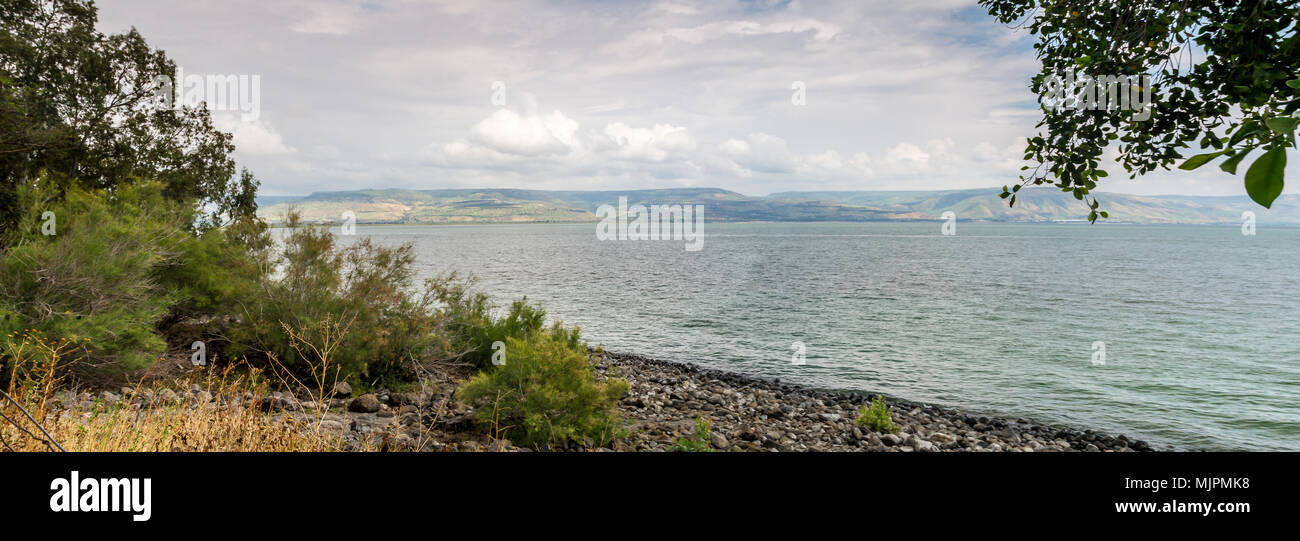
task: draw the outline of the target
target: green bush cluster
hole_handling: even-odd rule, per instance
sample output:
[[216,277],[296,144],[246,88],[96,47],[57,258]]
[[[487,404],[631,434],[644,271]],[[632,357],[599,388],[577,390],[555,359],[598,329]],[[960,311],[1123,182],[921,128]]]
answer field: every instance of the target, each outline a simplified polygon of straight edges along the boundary
[[862,406],[859,411],[856,421],[858,425],[877,432],[896,433],[900,430],[892,421],[892,413],[882,396],[878,395],[872,399],[870,406]]
[[692,438],[679,438],[676,442],[672,450],[682,452],[714,452],[710,439],[712,426],[712,420],[706,417],[701,416],[696,418],[694,429],[694,433]]
[[[470,282],[458,280],[452,275],[434,283],[435,293],[446,318],[445,322],[450,339],[449,346],[457,359],[471,364],[480,369],[490,367],[494,343],[504,343],[509,337],[524,338],[544,328],[546,313],[541,307],[529,304],[526,297],[513,302],[504,316],[498,318],[492,314],[493,306],[486,295],[471,289]],[[572,349],[585,351],[585,346],[580,337],[580,332],[578,328],[567,329],[561,326],[554,326],[549,331]]]
[[[228,248],[221,229],[197,233],[186,228],[196,212],[163,197],[160,183],[138,182],[122,186],[110,193],[73,186],[60,197],[48,176],[17,190],[22,213],[17,226],[6,234],[0,265],[0,335],[33,332],[57,340],[71,340],[87,343],[82,371],[122,372],[147,366],[166,350],[166,342],[157,327],[177,306],[208,306],[230,302],[229,296],[241,285],[237,276],[187,255],[207,251],[246,253],[242,248]],[[223,285],[203,292],[189,280]]]
[[[4,239],[0,266],[0,332],[5,336],[29,335],[76,345],[76,371],[92,379],[147,367],[169,349],[184,350],[194,336],[178,339],[169,332],[180,323],[197,321],[209,349],[288,371],[296,377],[321,374],[363,386],[394,385],[417,378],[421,363],[440,360],[464,360],[484,370],[461,387],[460,398],[478,407],[477,420],[525,446],[577,441],[603,445],[622,432],[616,404],[628,387],[626,381],[598,378],[579,329],[556,324],[546,327],[546,312],[520,298],[498,317],[485,296],[451,274],[426,282],[422,290],[415,287],[413,246],[385,247],[361,239],[344,246],[325,228],[304,226],[291,215],[278,243],[262,223],[244,219],[220,228],[194,229],[196,210],[164,198],[162,185],[143,181],[122,185],[111,192],[74,186],[59,191],[40,181],[18,191],[25,213]],[[493,344],[504,343],[506,362],[498,367],[492,363]],[[49,211],[54,217],[52,235],[41,234]],[[0,340],[0,362],[9,346],[15,340]]]
[[507,437],[518,445],[537,446],[574,441],[604,446],[624,432],[616,404],[630,386],[626,381],[615,378],[599,381],[588,351],[578,338],[577,329],[567,330],[557,323],[548,329],[535,331],[522,336],[506,336],[504,363],[481,371],[458,389],[457,398],[476,407],[475,416],[478,423],[497,435]]
[[228,334],[233,354],[265,358],[299,375],[322,371],[365,387],[413,379],[420,363],[439,356],[448,348],[442,328],[443,315],[437,308],[438,292],[448,287],[438,280],[428,282],[423,292],[414,292],[414,252],[410,244],[394,247],[379,246],[364,238],[342,247],[325,227],[302,225],[296,214],[290,214],[279,250],[273,250],[271,261],[277,275],[257,283],[255,298],[242,306]]

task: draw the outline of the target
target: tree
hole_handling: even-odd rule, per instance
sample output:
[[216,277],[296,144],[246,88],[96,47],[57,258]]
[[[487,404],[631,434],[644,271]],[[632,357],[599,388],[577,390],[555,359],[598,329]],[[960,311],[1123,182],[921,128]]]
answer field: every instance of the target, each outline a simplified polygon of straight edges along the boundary
[[251,177],[232,184],[235,171],[232,136],[215,128],[206,107],[168,106],[158,99],[157,76],[175,78],[176,66],[161,50],[151,49],[137,31],[108,35],[96,31],[97,9],[87,0],[0,0],[0,129],[0,224],[0,232],[12,224],[19,213],[13,195],[19,183],[28,182],[44,170],[61,182],[110,189],[136,178],[162,181],[169,199],[190,202],[205,210],[200,227],[220,224],[224,218],[248,212],[230,205],[249,205],[257,184]]
[[1074,103],[1101,90],[1118,75],[1142,82],[1142,74],[1151,76],[1144,88],[1119,89],[1148,93],[1151,109],[1119,108],[1105,98],[1106,106],[1073,110],[1057,106],[1058,101],[1044,100],[1039,133],[1029,139],[1023,159],[1038,164],[1010,189],[1004,186],[1001,197],[1015,203],[1015,192],[1025,185],[1052,184],[1088,204],[1090,221],[1108,217],[1092,192],[1107,173],[1098,166],[1103,153],[1110,143],[1118,140],[1118,161],[1133,178],[1160,168],[1166,169],[1184,158],[1182,150],[1195,145],[1211,151],[1182,161],[1178,168],[1190,171],[1222,156],[1221,169],[1232,175],[1252,151],[1262,150],[1245,173],[1246,192],[1259,204],[1267,208],[1282,191],[1287,147],[1296,147],[1297,111],[1300,107],[1300,52],[1297,48],[1297,17],[1300,13],[1300,0],[1181,1],[1125,0],[980,0],[980,5],[1001,22],[1025,28],[1039,39],[1034,46],[1043,68],[1029,86],[1041,96],[1077,70],[1085,84],[1074,88]]

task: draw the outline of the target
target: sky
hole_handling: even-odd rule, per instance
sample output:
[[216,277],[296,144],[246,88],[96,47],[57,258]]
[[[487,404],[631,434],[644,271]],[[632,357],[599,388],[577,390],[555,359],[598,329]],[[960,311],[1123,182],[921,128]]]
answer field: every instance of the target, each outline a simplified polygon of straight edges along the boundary
[[[207,95],[217,126],[234,133],[237,160],[262,179],[261,195],[302,195],[319,191],[389,188],[641,189],[716,186],[750,195],[812,190],[929,190],[1001,186],[1017,180],[1024,145],[1041,113],[1027,82],[1039,69],[1028,33],[1001,25],[970,0],[812,2],[799,0],[599,2],[512,2],[389,0],[228,0],[221,2],[161,0],[100,0],[100,31],[115,33],[137,28],[152,46],[165,50],[187,76],[238,75],[249,81],[244,104]],[[1209,166],[1195,172],[1162,172],[1131,180],[1116,165],[1102,191],[1145,194],[1243,195],[1242,180]]]

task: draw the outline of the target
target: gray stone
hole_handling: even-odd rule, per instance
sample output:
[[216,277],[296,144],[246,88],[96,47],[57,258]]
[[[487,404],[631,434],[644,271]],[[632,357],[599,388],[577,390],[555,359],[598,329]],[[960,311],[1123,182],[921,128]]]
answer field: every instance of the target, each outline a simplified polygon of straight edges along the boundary
[[347,398],[351,396],[353,390],[349,383],[345,382],[339,382],[334,384],[333,388],[332,390],[336,398]]
[[348,411],[363,413],[374,413],[380,410],[381,405],[377,397],[373,393],[368,393],[360,396],[349,402],[347,407]]

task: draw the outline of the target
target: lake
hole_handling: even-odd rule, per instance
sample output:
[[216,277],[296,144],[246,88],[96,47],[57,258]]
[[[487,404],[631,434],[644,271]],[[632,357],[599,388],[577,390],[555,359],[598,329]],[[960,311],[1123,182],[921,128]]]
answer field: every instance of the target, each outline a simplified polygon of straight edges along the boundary
[[414,243],[423,277],[454,269],[471,273],[500,306],[522,295],[544,306],[550,317],[581,326],[587,339],[606,348],[819,387],[868,391],[969,410],[1123,434],[1182,449],[1300,450],[1300,301],[1296,297],[1300,262],[1300,229],[1261,227],[1253,237],[1234,227],[957,223],[956,236],[941,235],[941,223],[706,223],[702,249],[688,252],[685,241],[597,240],[594,224],[415,226],[358,226],[357,234],[385,244]]

